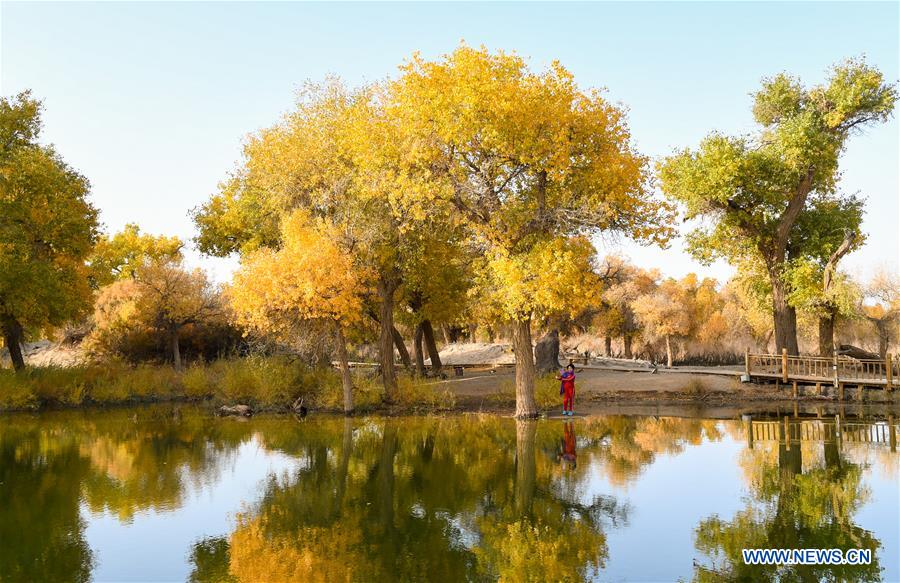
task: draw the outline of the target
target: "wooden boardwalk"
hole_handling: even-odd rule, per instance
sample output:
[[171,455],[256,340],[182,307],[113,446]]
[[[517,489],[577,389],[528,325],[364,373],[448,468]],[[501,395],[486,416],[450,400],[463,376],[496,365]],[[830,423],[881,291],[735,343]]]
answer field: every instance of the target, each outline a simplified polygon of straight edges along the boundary
[[889,353],[884,360],[867,360],[855,359],[844,356],[825,357],[803,356],[789,356],[785,350],[782,354],[745,354],[745,374],[749,380],[762,379],[792,385],[796,397],[798,384],[815,385],[817,394],[821,394],[822,385],[830,385],[838,389],[839,397],[843,399],[845,386],[856,386],[861,396],[863,388],[878,388],[889,392],[900,386],[898,364]]
[[797,444],[803,442],[842,443],[863,443],[889,447],[892,452],[897,451],[897,442],[898,424],[893,416],[889,416],[886,422],[865,422],[844,420],[840,415],[818,419],[801,419],[786,417],[781,420],[752,420],[748,417],[744,419],[745,432],[749,447],[758,442],[774,442],[785,443],[789,448],[791,443]]

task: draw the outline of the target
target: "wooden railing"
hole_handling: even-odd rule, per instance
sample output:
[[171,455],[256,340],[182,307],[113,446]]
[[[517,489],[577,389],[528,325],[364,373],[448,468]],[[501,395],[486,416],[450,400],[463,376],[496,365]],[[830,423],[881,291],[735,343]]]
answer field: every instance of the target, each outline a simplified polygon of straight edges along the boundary
[[810,420],[790,419],[786,417],[783,421],[777,420],[746,420],[747,440],[751,447],[754,442],[826,442],[868,443],[888,446],[896,452],[898,427],[892,415],[886,422],[870,423],[846,421],[837,415],[832,418],[826,418]]
[[874,386],[883,387],[889,392],[900,384],[900,368],[889,353],[884,360],[868,360],[854,359],[844,356],[825,357],[807,356],[791,356],[785,351],[781,354],[745,354],[745,373],[750,379],[755,378],[773,379],[784,383],[799,382],[827,383],[837,387],[844,385]]

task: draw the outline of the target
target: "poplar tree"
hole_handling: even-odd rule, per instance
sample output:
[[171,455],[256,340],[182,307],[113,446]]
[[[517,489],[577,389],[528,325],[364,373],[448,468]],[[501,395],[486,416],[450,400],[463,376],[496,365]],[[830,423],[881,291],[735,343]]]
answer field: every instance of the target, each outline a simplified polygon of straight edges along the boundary
[[89,271],[85,263],[97,235],[97,210],[88,202],[89,181],[66,164],[54,148],[37,142],[41,131],[41,105],[28,91],[11,98],[0,98],[0,328],[15,370],[22,370],[25,366],[21,345],[27,334],[60,326],[84,313],[90,306],[92,295],[89,283]]
[[791,302],[790,270],[797,262],[830,257],[838,249],[848,232],[858,231],[859,217],[853,198],[839,192],[839,159],[852,135],[891,117],[897,96],[896,86],[886,83],[881,72],[860,60],[848,60],[834,67],[826,83],[806,89],[798,79],[783,74],[764,80],[762,88],[754,95],[753,115],[760,128],[753,136],[727,136],[714,132],[702,141],[697,151],[686,149],[665,159],[659,166],[662,190],[685,208],[687,219],[704,218],[708,220],[688,237],[689,248],[695,257],[706,262],[722,257],[746,272],[760,265],[771,290],[776,350],[787,349],[790,354],[798,354],[796,308]]

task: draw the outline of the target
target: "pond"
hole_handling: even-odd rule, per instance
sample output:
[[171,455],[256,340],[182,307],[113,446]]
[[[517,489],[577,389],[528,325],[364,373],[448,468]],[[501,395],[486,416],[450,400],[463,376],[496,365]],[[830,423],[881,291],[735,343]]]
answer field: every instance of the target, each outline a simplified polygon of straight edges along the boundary
[[[307,418],[260,416],[250,420],[220,419],[186,406],[0,416],[0,581],[394,581],[401,580],[616,581],[840,579],[851,581],[900,581],[900,456],[896,451],[897,427],[881,419],[807,418],[710,419],[615,415],[527,422],[485,415],[402,418]],[[748,567],[741,562],[741,548],[871,548],[873,561],[865,566]]]

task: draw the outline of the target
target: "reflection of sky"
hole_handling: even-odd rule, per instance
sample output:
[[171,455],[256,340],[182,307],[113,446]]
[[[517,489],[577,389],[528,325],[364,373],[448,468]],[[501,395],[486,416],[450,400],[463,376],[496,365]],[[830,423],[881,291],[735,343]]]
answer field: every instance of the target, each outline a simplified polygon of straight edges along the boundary
[[185,581],[193,568],[188,558],[193,544],[199,539],[211,536],[228,536],[233,529],[234,514],[259,497],[260,485],[269,475],[297,469],[302,461],[282,454],[265,451],[255,438],[239,446],[234,455],[225,456],[216,481],[203,487],[189,488],[181,506],[174,512],[158,512],[152,511],[136,513],[131,524],[122,523],[115,515],[105,512],[93,515],[82,505],[82,515],[86,521],[85,537],[94,554],[96,565],[92,577],[97,582],[118,581]]
[[[698,445],[684,444],[681,454],[659,454],[632,479],[618,486],[609,479],[600,455],[590,462],[589,473],[573,485],[581,502],[588,503],[599,495],[615,497],[619,506],[629,506],[627,523],[616,525],[604,520],[608,549],[606,565],[595,578],[605,581],[666,581],[692,578],[694,558],[706,565],[709,561],[694,549],[694,531],[701,521],[716,514],[728,521],[749,502],[746,480],[738,461],[747,444],[736,433],[723,430],[729,422],[722,422],[721,440]],[[210,479],[191,482],[181,505],[173,511],[148,511],[137,513],[128,525],[109,512],[94,514],[82,506],[86,526],[85,537],[97,560],[93,575],[95,581],[183,581],[189,575],[191,546],[199,539],[212,536],[228,536],[234,528],[234,514],[259,500],[261,484],[271,475],[281,476],[307,465],[310,461],[266,450],[255,437],[221,458]],[[842,454],[850,461],[868,465],[863,485],[871,491],[871,499],[852,517],[855,524],[875,533],[882,545],[879,555],[885,581],[900,581],[900,485],[898,481],[899,458],[885,447],[844,443]],[[449,538],[460,548],[472,548],[477,540],[476,528],[463,517],[446,516],[450,524]],[[821,444],[804,444],[804,468],[821,454]],[[579,448],[579,462],[589,463],[591,448]],[[756,447],[770,449],[775,443],[759,443]],[[423,510],[417,505],[408,510],[417,514]]]
[[[680,578],[690,580],[693,573],[693,558],[706,565],[709,559],[694,551],[694,529],[704,520],[716,514],[728,521],[747,505],[749,493],[738,459],[746,444],[742,439],[736,441],[723,432],[722,440],[715,442],[704,441],[702,446],[687,445],[681,454],[657,454],[653,463],[644,468],[638,477],[624,485],[612,485],[599,462],[594,464],[587,482],[579,485],[586,501],[597,495],[611,495],[630,507],[627,525],[607,526],[608,560],[596,578],[605,581],[666,581]],[[874,533],[882,545],[879,556],[884,581],[900,581],[900,486],[897,472],[884,466],[889,455],[886,447],[845,444],[843,453],[850,462],[869,464],[862,485],[870,489],[871,497],[852,518],[855,524]],[[874,454],[877,448],[882,450],[880,460]],[[756,447],[775,447],[773,442]],[[821,451],[819,442],[810,445]]]
[[896,472],[898,454],[893,454],[893,471],[885,465],[887,448],[880,446],[882,456],[880,460],[874,455],[875,447],[870,448],[858,445],[847,445],[848,458],[857,463],[868,462],[870,471],[865,472],[863,479],[864,485],[870,489],[871,495],[869,502],[861,507],[854,517],[854,522],[859,526],[874,533],[876,538],[880,540],[882,546],[878,553],[882,568],[882,581],[893,582],[900,582],[900,481],[900,475]]
[[630,506],[627,526],[606,529],[609,557],[598,577],[605,581],[667,581],[682,577],[690,580],[693,572],[692,560],[696,555],[694,548],[694,530],[701,520],[713,514],[729,517],[743,507],[746,492],[737,459],[744,444],[725,437],[719,442],[706,442],[701,446],[686,445],[682,454],[657,454],[653,463],[644,468],[640,476],[625,486],[613,486],[599,470],[592,472],[588,494],[610,494]]

